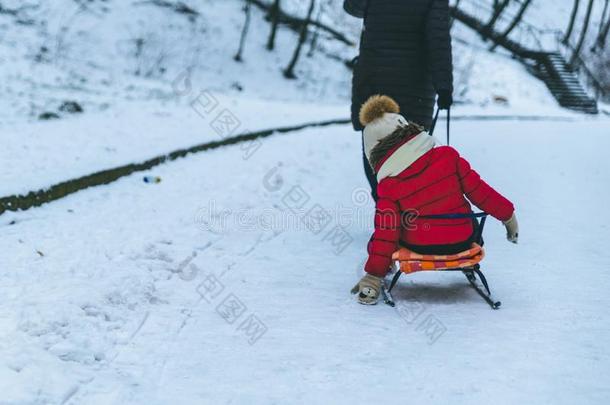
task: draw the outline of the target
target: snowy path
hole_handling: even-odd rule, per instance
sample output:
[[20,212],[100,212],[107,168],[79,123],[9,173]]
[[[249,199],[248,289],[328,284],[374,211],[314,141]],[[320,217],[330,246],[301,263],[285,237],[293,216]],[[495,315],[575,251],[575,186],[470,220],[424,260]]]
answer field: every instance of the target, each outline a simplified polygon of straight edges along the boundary
[[[265,101],[260,99],[236,98],[213,93],[203,89],[194,89],[174,101],[162,103],[121,103],[102,113],[77,115],[66,119],[38,122],[0,125],[3,146],[0,150],[0,160],[3,164],[3,169],[0,173],[0,196],[23,193],[47,187],[53,184],[121,165],[144,161],[158,155],[208,142],[217,141],[255,131],[310,122],[336,119],[345,116],[345,106],[313,106],[307,104]],[[22,175],[25,171],[29,174],[26,182]]]
[[[302,136],[272,137],[247,161],[239,148],[225,148],[160,167],[152,173],[164,179],[159,185],[146,185],[135,175],[31,211],[0,216],[0,285],[4,297],[0,315],[0,403],[134,404],[197,403],[347,403],[382,400],[436,403],[608,403],[610,392],[604,377],[610,373],[608,298],[610,254],[607,249],[610,164],[606,158],[610,122],[601,120],[574,122],[457,122],[454,126],[454,144],[489,182],[515,201],[522,229],[520,246],[505,243],[502,226],[493,220],[486,231],[488,255],[484,266],[495,293],[503,302],[502,310],[490,311],[460,275],[419,274],[402,280],[396,290],[398,308],[358,306],[347,293],[361,273],[372,213],[371,202],[361,200],[364,184],[358,137],[346,126],[307,130]],[[316,234],[301,221],[313,207],[330,213],[328,225]],[[329,232],[342,223],[345,235]],[[236,319],[224,311],[232,303]]]

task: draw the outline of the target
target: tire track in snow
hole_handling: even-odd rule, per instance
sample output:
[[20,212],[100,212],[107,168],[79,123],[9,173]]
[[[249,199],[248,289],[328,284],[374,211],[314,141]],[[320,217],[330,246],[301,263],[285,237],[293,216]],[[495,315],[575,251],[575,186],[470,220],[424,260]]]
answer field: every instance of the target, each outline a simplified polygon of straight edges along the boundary
[[[39,190],[31,191],[25,194],[0,197],[0,216],[8,211],[16,211],[27,210],[62,198],[88,188],[109,184],[134,173],[148,170],[156,166],[182,158],[189,155],[232,145],[249,142],[268,137],[275,134],[296,132],[308,128],[350,124],[351,119],[334,119],[291,126],[280,127],[257,131],[226,138],[218,141],[208,142],[181,149],[175,150],[166,154],[160,155],[139,163],[134,163],[100,171],[74,179],[64,181]],[[451,117],[455,121],[577,121],[578,117],[560,116],[497,115],[460,115]],[[446,118],[440,117],[441,121]]]
[[0,216],[7,211],[14,211],[27,210],[62,198],[88,188],[102,185],[109,184],[134,173],[148,170],[156,166],[182,158],[189,155],[219,148],[225,146],[233,145],[265,138],[275,134],[294,132],[309,128],[345,124],[350,123],[349,119],[336,119],[323,121],[306,123],[293,126],[280,127],[252,132],[216,141],[208,142],[177,150],[151,158],[143,162],[129,164],[101,171],[52,185],[46,188],[20,195],[13,195],[0,198]]

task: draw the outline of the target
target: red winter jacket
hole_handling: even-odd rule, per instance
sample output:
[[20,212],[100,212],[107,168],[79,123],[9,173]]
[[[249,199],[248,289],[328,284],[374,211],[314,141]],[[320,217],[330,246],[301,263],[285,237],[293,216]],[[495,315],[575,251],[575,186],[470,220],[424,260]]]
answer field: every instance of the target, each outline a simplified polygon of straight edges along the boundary
[[487,184],[453,148],[446,146],[432,148],[397,176],[384,178],[379,184],[377,189],[379,198],[376,206],[375,229],[368,247],[369,257],[365,267],[365,272],[381,277],[385,276],[390,266],[392,253],[397,250],[399,242],[411,245],[424,246],[462,243],[469,240],[473,233],[473,224],[471,219],[426,219],[419,216],[472,212],[469,200],[480,209],[501,221],[509,220],[515,210],[513,204]]

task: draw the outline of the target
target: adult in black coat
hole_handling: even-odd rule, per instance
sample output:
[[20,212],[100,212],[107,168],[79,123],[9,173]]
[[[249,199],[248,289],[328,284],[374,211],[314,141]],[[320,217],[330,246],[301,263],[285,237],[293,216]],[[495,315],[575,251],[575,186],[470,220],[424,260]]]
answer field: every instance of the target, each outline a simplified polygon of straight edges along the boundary
[[[403,116],[409,120],[420,124],[429,130],[432,120],[435,98],[438,94],[438,106],[443,109],[448,109],[452,103],[453,84],[451,42],[449,27],[449,11],[448,0],[344,0],[344,9],[353,16],[364,19],[364,26],[360,46],[360,54],[355,64],[352,85],[352,122],[355,130],[363,130],[358,118],[360,107],[371,96],[377,94],[388,95],[398,102]],[[376,180],[365,157],[364,161],[365,169],[375,197]]]

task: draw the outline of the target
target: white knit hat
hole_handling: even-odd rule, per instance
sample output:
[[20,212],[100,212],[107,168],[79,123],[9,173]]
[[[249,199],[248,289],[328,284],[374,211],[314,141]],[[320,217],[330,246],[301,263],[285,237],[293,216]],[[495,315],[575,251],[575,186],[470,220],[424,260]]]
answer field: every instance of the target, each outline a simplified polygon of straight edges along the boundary
[[367,100],[362,106],[360,110],[359,117],[361,124],[365,127],[363,136],[364,140],[364,149],[366,157],[370,160],[371,151],[377,144],[382,139],[393,133],[398,127],[408,125],[407,121],[403,116],[399,114],[400,110],[399,106],[392,98],[382,95],[374,95]]

